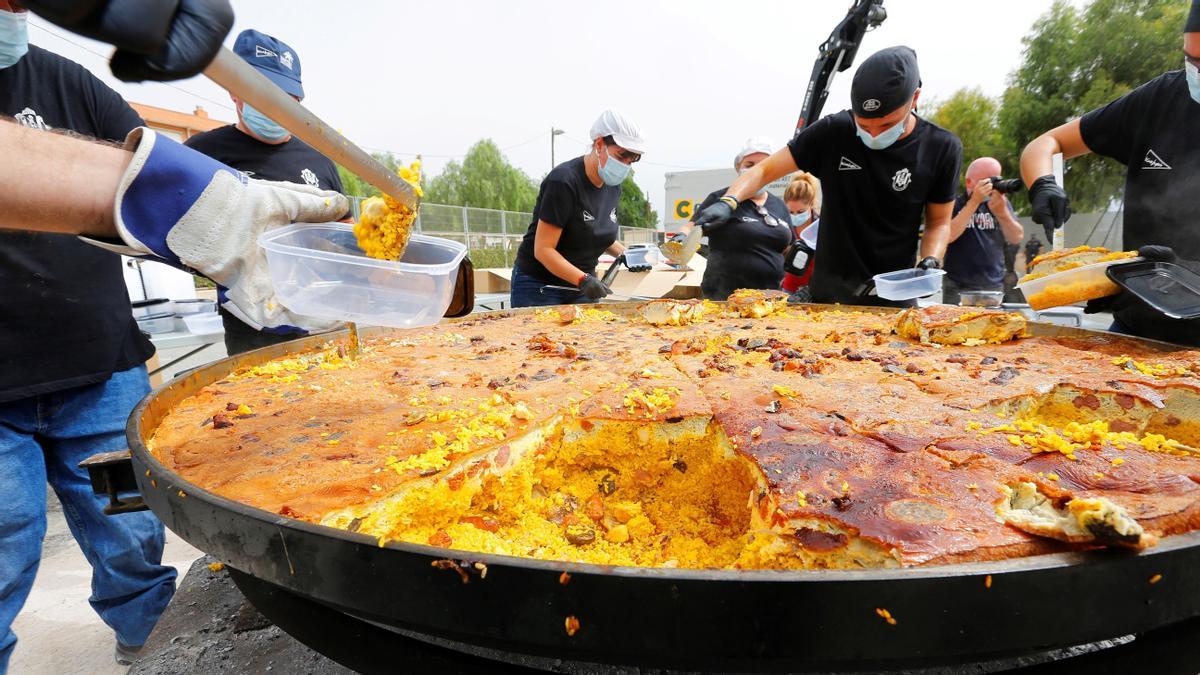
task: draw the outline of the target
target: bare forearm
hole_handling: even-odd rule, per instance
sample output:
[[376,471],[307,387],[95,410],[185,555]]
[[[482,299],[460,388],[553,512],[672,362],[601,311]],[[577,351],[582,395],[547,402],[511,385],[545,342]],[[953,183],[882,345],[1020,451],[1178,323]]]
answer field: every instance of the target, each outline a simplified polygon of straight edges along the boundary
[[552,248],[535,249],[535,256],[553,275],[575,286],[584,272],[568,261],[560,252]]
[[798,169],[789,149],[786,146],[739,175],[726,192],[726,196],[732,196],[740,202],[750,198],[764,186]]
[[951,219],[946,219],[935,221],[927,222],[920,246],[920,258],[935,257],[940,260],[944,259],[947,246],[951,240]]
[[971,198],[950,221],[950,230],[948,242],[952,242],[958,239],[963,233],[974,216],[975,212],[978,208],[980,202]]
[[1024,230],[1022,225],[1006,211],[1003,215],[997,216],[1003,234],[1006,242],[1010,244],[1018,244],[1024,239]]
[[613,257],[622,255],[625,251],[625,247],[622,243],[618,241],[614,241],[614,243],[607,248],[605,252],[610,255],[615,256]]
[[[0,157],[7,158],[0,172],[0,228],[87,235],[108,238],[117,237],[113,219],[117,186],[132,157],[131,153],[112,146],[26,128],[14,123],[0,123]],[[21,162],[10,161],[21,157]]]
[[1048,131],[1029,143],[1022,152],[1020,162],[1021,176],[1027,186],[1031,185],[1036,179],[1053,173],[1053,156],[1061,152],[1065,159],[1071,159],[1092,152],[1083,140],[1079,118]]

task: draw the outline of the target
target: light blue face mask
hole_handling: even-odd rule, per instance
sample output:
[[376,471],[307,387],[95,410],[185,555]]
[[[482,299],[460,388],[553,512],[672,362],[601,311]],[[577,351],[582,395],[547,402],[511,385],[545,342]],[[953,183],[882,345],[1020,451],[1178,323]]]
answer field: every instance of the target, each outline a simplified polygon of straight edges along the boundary
[[1200,68],[1190,62],[1185,62],[1186,77],[1190,94],[1195,102],[1200,103]]
[[291,133],[252,107],[249,103],[243,102],[242,107],[242,118],[247,127],[256,135],[267,141],[278,141],[287,137]]
[[607,158],[607,162],[603,165],[598,167],[598,172],[604,183],[609,186],[620,186],[630,174],[632,167],[617,160],[608,152],[606,146],[605,151]]
[[801,226],[808,222],[811,216],[811,212],[807,210],[799,213],[790,214],[791,222],[793,226]]
[[27,12],[0,11],[0,69],[7,68],[17,63],[28,51]]
[[[907,113],[897,124],[876,136],[872,136],[860,127],[856,126],[856,131],[858,136],[867,147],[873,150],[882,150],[892,145],[904,134],[906,121],[909,118]],[[909,112],[911,115],[911,108]]]

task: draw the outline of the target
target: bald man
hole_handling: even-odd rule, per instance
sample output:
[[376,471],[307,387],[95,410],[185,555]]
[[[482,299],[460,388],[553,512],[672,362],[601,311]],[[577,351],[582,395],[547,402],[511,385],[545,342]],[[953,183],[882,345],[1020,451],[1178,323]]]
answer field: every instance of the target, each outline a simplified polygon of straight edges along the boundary
[[1003,291],[1006,268],[1004,254],[1005,244],[1019,244],[1024,236],[1024,229],[1015,217],[1011,206],[1003,194],[994,190],[990,178],[1002,174],[1002,167],[998,160],[990,157],[982,157],[973,161],[967,168],[965,179],[966,191],[956,198],[950,225],[950,243],[947,248],[944,266],[946,276],[943,282],[943,302],[947,304],[959,304],[961,291]]

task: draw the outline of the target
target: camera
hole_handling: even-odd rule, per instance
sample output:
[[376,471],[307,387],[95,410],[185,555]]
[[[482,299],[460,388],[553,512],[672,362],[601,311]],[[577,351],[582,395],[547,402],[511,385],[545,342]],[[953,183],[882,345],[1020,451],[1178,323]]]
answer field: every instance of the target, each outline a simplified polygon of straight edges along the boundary
[[994,190],[1003,194],[1009,194],[1017,192],[1023,188],[1023,184],[1020,179],[1004,179],[1000,176],[994,176],[989,179]]

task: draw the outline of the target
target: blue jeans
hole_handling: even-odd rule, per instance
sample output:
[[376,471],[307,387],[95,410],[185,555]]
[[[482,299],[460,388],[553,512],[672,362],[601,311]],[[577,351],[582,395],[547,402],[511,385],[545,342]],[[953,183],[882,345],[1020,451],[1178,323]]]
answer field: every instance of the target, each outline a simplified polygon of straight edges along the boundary
[[145,366],[140,366],[115,374],[107,381],[0,404],[0,674],[5,673],[17,638],[10,628],[31,590],[39,564],[46,527],[46,482],[52,487],[61,502],[68,526],[93,570],[90,603],[123,645],[142,645],[175,591],[176,570],[161,564],[165,536],[162,524],[150,511],[110,516],[101,513],[108,499],[93,494],[87,472],[77,464],[95,453],[126,449],[125,422],[137,402],[150,390]]
[[[514,265],[511,276],[511,292],[510,303],[512,307],[544,306],[588,303],[593,301],[578,290],[562,290],[546,288],[547,284],[523,272]],[[571,286],[566,281],[559,280],[551,285],[560,286]]]

